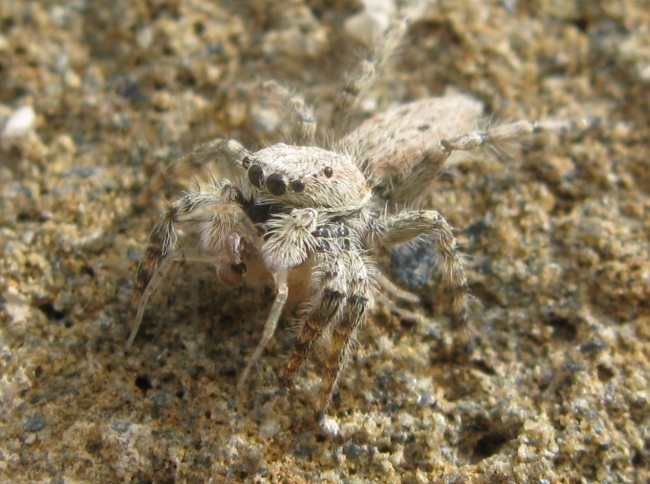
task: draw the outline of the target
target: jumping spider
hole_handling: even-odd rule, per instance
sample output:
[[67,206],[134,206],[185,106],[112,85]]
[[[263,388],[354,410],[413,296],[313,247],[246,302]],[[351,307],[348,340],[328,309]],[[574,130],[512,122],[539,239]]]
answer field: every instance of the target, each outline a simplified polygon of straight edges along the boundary
[[[377,248],[389,247],[426,237],[432,240],[437,254],[437,268],[443,283],[453,292],[453,311],[463,318],[468,304],[468,286],[462,258],[451,226],[438,211],[412,209],[420,194],[425,193],[441,167],[452,156],[515,140],[543,130],[560,131],[576,129],[575,123],[551,120],[531,122],[523,121],[474,132],[482,111],[482,103],[461,94],[425,99],[402,105],[367,120],[349,133],[341,133],[362,92],[369,85],[407,29],[402,21],[392,26],[369,59],[362,62],[349,77],[335,102],[331,131],[337,137],[328,150],[316,146],[316,124],[312,110],[299,94],[294,94],[272,81],[263,86],[281,100],[294,117],[293,145],[279,143],[252,153],[233,139],[218,139],[203,145],[172,166],[169,172],[152,181],[152,191],[159,189],[166,178],[195,170],[209,161],[225,162],[234,178],[215,181],[212,191],[187,193],[164,210],[152,230],[144,257],[137,268],[128,317],[131,333],[126,347],[131,346],[142,320],[146,302],[176,261],[196,261],[215,265],[218,278],[232,285],[241,282],[247,269],[247,258],[261,262],[274,281],[276,296],[259,342],[238,381],[238,390],[271,339],[288,296],[290,282],[307,274],[309,296],[299,309],[299,329],[282,376],[289,379],[307,359],[324,333],[330,336],[317,406],[318,415],[324,415],[353,346],[355,335],[367,317],[376,285],[399,297],[411,298],[381,275],[371,257]],[[186,234],[180,239],[176,231],[181,227]]]

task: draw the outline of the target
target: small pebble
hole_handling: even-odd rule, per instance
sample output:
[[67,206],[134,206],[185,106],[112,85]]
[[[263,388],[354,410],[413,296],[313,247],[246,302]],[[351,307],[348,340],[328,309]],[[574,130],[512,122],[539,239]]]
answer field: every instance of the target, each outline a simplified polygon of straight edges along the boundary
[[36,114],[32,106],[27,105],[14,110],[12,114],[7,119],[0,135],[1,138],[6,139],[21,136],[27,134],[34,126],[36,119]]
[[113,421],[111,424],[111,429],[112,429],[119,433],[124,433],[128,431],[131,426],[131,422],[117,421]]
[[385,32],[388,27],[390,22],[394,15],[396,8],[393,0],[364,0],[364,10],[358,14],[351,17],[345,22],[345,29],[348,34],[367,45],[372,46],[376,40]]
[[329,417],[324,417],[320,420],[319,424],[324,433],[330,438],[334,438],[338,436],[340,430],[339,425],[335,420]]

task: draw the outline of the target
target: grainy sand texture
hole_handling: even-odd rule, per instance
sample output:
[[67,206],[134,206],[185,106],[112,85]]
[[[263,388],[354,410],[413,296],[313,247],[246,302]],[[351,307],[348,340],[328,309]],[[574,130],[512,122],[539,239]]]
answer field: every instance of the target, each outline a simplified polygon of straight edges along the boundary
[[[314,357],[286,386],[278,378],[291,344],[295,306],[286,310],[276,335],[240,393],[235,392],[236,381],[258,340],[273,297],[271,288],[223,287],[210,267],[182,264],[147,307],[144,325],[131,351],[125,353],[126,313],[135,267],[159,210],[195,183],[191,178],[170,182],[145,205],[138,204],[152,177],[200,142],[227,135],[254,149],[280,140],[287,113],[260,92],[260,82],[273,78],[305,93],[319,120],[327,120],[337,88],[364,51],[364,26],[350,21],[364,9],[362,1],[316,0],[274,1],[140,0],[0,1],[0,482],[23,483],[131,482],[294,483],[647,483],[650,478],[650,8],[646,1],[471,0],[416,2],[405,41],[373,87],[364,95],[357,121],[407,101],[456,92],[481,100],[491,124],[520,119],[601,117],[601,126],[588,132],[538,136],[499,159],[474,160],[451,165],[433,185],[427,200],[453,224],[467,256],[470,287],[477,300],[466,328],[450,318],[448,298],[435,279],[418,291],[423,303],[401,305],[418,316],[409,318],[378,300],[359,338],[358,351],[345,370],[324,429],[313,418],[323,360]],[[390,276],[390,258],[384,256],[380,267]],[[207,169],[195,176],[209,181]]]

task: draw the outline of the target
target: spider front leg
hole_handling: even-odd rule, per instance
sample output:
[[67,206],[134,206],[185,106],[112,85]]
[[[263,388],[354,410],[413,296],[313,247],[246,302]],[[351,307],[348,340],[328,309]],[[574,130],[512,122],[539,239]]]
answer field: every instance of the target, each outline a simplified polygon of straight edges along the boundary
[[414,211],[412,212],[403,212],[378,221],[377,226],[374,230],[376,244],[390,246],[404,243],[422,235],[431,234],[438,256],[438,270],[442,277],[443,283],[453,291],[453,311],[464,319],[466,314],[469,296],[467,280],[462,257],[458,250],[458,244],[451,227],[441,214],[435,211]]
[[[239,203],[241,196],[238,190],[227,181],[221,181],[212,192],[189,193],[172,204],[161,213],[150,235],[144,257],[139,263],[135,278],[128,315],[128,322],[131,332],[126,345],[127,349],[131,346],[141,324],[147,300],[156,290],[175,262],[184,260],[214,263],[222,274],[231,276],[231,279],[245,270],[238,258],[241,250],[238,244],[242,241],[233,232],[245,215]],[[179,247],[177,229],[184,225],[189,225],[197,232],[198,242],[194,239],[183,241]]]
[[264,326],[262,338],[256,347],[238,381],[237,386],[238,391],[242,390],[249,373],[260,358],[264,350],[274,335],[282,310],[286,302],[288,294],[288,287],[287,283],[289,270],[302,264],[315,249],[316,242],[312,233],[316,227],[318,214],[316,210],[310,209],[295,209],[287,214],[277,214],[268,221],[265,226],[268,231],[265,237],[266,239],[261,250],[261,256],[267,269],[273,274],[276,290],[276,296],[271,310]]
[[335,255],[327,252],[323,252],[316,255],[316,265],[310,285],[314,294],[311,300],[304,304],[301,310],[300,330],[294,342],[291,353],[281,377],[288,379],[299,369],[313,351],[315,344],[320,338],[328,325],[337,323],[340,319],[345,302],[345,296],[348,290],[346,279],[341,275],[345,274],[344,260],[339,254]]
[[344,253],[348,260],[344,262],[345,271],[344,276],[347,281],[348,289],[342,315],[339,323],[334,326],[330,340],[329,353],[325,363],[325,370],[317,404],[317,418],[322,417],[330,402],[333,394],[337,386],[343,369],[352,351],[357,331],[365,321],[372,299],[372,265],[364,260],[359,252],[348,251]]
[[222,259],[214,254],[207,253],[198,247],[177,250],[169,253],[156,264],[153,272],[146,268],[149,264],[145,258],[138,269],[131,299],[131,303],[128,314],[128,324],[131,331],[125,347],[128,350],[131,346],[139,330],[141,324],[148,299],[157,291],[161,283],[170,273],[174,263],[179,262],[196,262],[211,263],[219,265]]
[[311,282],[314,293],[313,298],[303,308],[300,324],[301,328],[293,346],[292,351],[282,376],[288,379],[299,369],[313,351],[315,345],[328,328],[332,328],[328,356],[325,362],[325,371],[317,405],[317,415],[322,415],[329,404],[338,382],[342,371],[351,351],[356,332],[365,320],[372,296],[371,273],[368,265],[359,252],[343,250],[337,253],[323,253],[318,258],[319,262]]
[[244,157],[250,154],[239,142],[231,139],[217,139],[203,144],[197,147],[190,153],[175,161],[153,177],[145,190],[141,193],[136,202],[137,208],[143,208],[149,205],[155,194],[161,190],[167,181],[197,172],[209,162],[218,158],[223,157],[233,165],[240,168],[242,167],[242,161]]
[[280,268],[274,275],[274,282],[276,290],[276,295],[271,310],[264,326],[262,338],[258,343],[253,353],[246,363],[246,366],[239,379],[237,385],[237,391],[241,392],[249,373],[261,357],[263,352],[275,333],[279,319],[288,297],[288,268]]

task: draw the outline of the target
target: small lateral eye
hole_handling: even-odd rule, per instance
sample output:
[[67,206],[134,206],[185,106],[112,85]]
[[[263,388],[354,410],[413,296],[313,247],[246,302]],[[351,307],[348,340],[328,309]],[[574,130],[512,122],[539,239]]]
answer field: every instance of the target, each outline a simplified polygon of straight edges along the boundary
[[298,193],[303,192],[305,187],[304,183],[300,180],[294,180],[291,184],[291,186],[294,192]]
[[252,161],[250,156],[245,156],[242,160],[242,164],[243,168],[248,169],[249,165],[250,167],[251,161]]
[[323,171],[324,171],[324,173],[327,178],[331,178],[333,174],[333,169],[330,167],[325,167]]
[[272,174],[267,178],[266,182],[266,186],[269,191],[274,195],[278,196],[283,195],[286,191],[286,185],[281,175],[277,174]]
[[264,176],[263,169],[258,165],[252,165],[248,171],[248,178],[251,184],[257,188],[261,187],[263,179],[263,174]]

